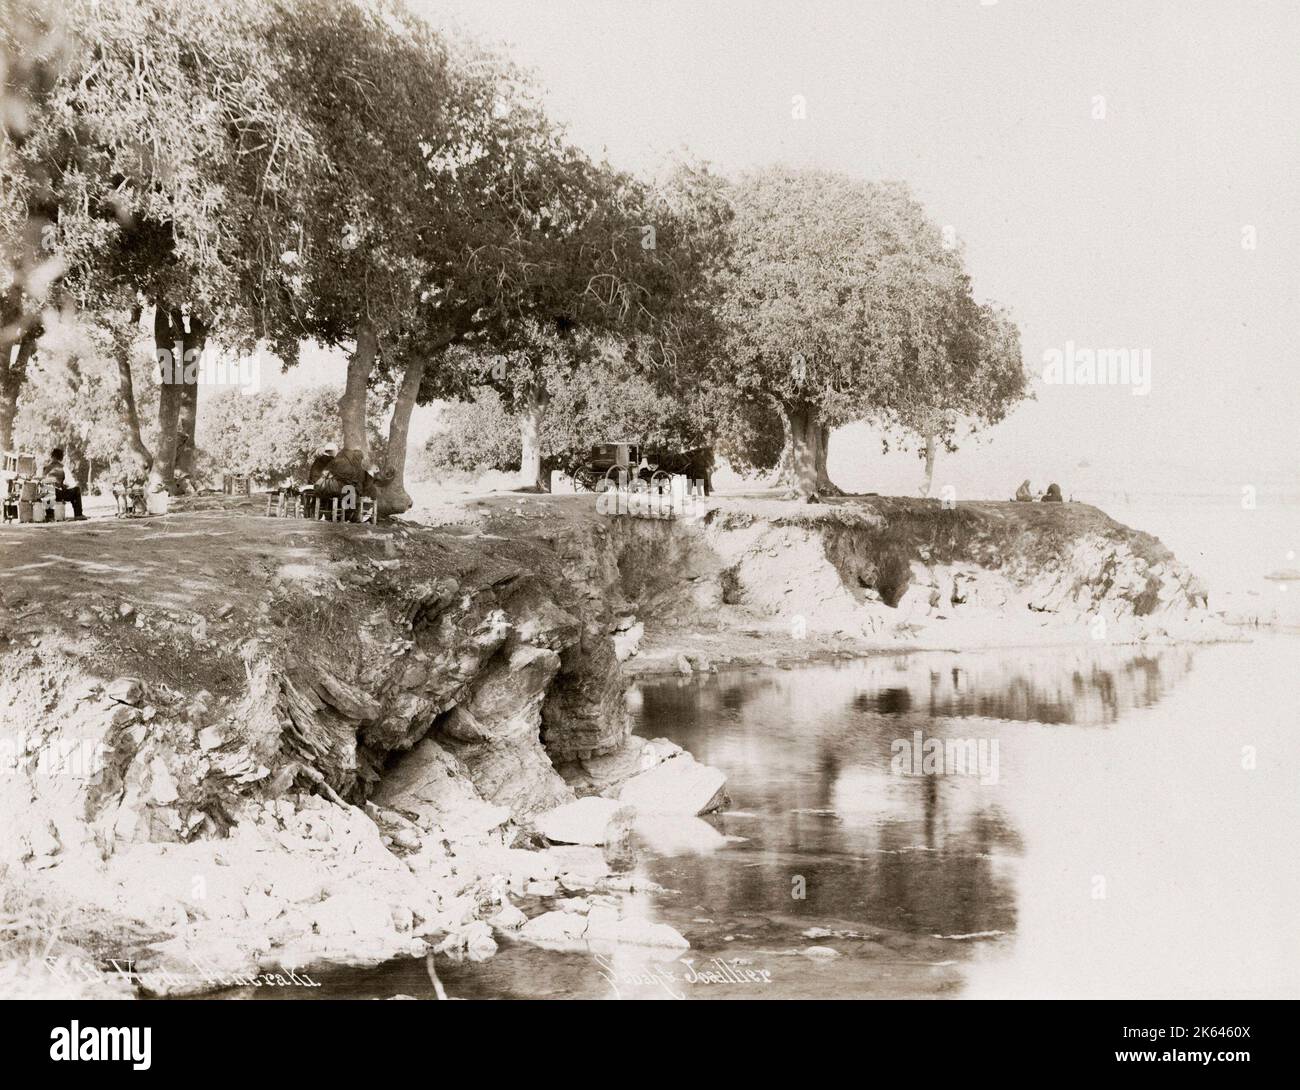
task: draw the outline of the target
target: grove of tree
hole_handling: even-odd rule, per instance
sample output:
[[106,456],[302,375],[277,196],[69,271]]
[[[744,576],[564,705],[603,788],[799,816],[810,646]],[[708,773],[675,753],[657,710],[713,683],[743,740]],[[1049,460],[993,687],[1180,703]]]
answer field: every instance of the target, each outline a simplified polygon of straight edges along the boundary
[[[525,487],[546,488],[548,466],[570,465],[611,436],[671,446],[713,445],[739,468],[773,468],[800,495],[834,490],[825,466],[831,429],[865,419],[930,452],[953,445],[961,429],[992,426],[1026,393],[1016,328],[1002,309],[977,302],[961,258],[905,186],[774,166],[729,181],[698,161],[680,160],[658,178],[641,178],[585,154],[546,112],[539,87],[504,54],[435,27],[393,0],[0,0],[0,445],[59,442],[92,465],[147,471],[155,489],[174,489],[177,476],[229,468],[273,478],[299,471],[310,445],[333,437],[369,461],[382,514],[404,511],[411,417],[416,404],[458,400],[426,456],[436,466],[498,465],[507,448]],[[305,367],[307,342],[347,354],[346,380],[337,395],[203,394],[199,361],[254,353],[268,366]]]

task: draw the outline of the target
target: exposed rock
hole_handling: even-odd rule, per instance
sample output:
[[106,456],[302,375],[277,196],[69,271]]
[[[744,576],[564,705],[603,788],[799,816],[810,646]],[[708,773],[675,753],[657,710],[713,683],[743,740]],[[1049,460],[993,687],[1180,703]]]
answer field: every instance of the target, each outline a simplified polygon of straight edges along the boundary
[[522,927],[527,921],[526,915],[514,905],[508,902],[493,916],[488,919],[493,927],[507,931],[515,931]]
[[205,752],[218,748],[225,743],[224,733],[220,728],[213,726],[202,728],[199,735],[199,747]]
[[571,943],[582,938],[587,926],[587,918],[575,913],[556,911],[550,911],[529,920],[520,928],[519,937],[527,941],[540,944],[562,943]]
[[317,683],[326,702],[349,718],[361,722],[378,719],[382,712],[381,705],[361,690],[328,673],[323,672],[319,675]]
[[558,910],[566,912],[571,912],[581,914],[585,914],[591,911],[592,903],[590,899],[582,897],[576,897],[572,898],[561,898],[556,903]]
[[618,791],[618,801],[634,807],[639,814],[675,814],[696,815],[706,813],[721,806],[725,795],[725,776],[720,770],[698,763],[689,754],[681,753],[629,779]]
[[644,635],[645,627],[643,623],[637,622],[626,629],[616,631],[613,637],[613,644],[616,659],[620,662],[625,661],[637,653]]
[[560,884],[567,889],[591,889],[603,878],[610,873],[610,866],[601,848],[596,847],[569,845],[560,845],[549,848],[547,855],[554,859]]
[[351,891],[339,892],[310,907],[309,918],[318,933],[332,935],[349,932],[364,936],[385,935],[395,930],[390,906],[374,898],[368,890],[359,888]]
[[630,822],[631,813],[625,802],[594,796],[589,796],[538,815],[534,820],[534,826],[539,833],[554,843],[576,845],[603,845],[620,835],[620,827]]
[[511,815],[508,807],[487,803],[474,786],[464,765],[432,738],[426,738],[392,767],[381,782],[374,798],[380,805],[418,814],[418,824],[427,829],[439,827],[451,838],[482,835],[508,821]]
[[689,949],[690,943],[679,932],[665,924],[652,922],[644,917],[636,916],[620,918],[618,909],[598,906],[593,907],[587,918],[587,926],[584,936],[589,942],[597,944],[625,944],[654,947],[663,947],[675,950]]
[[105,693],[109,698],[120,703],[132,705],[139,705],[143,698],[143,684],[138,678],[130,677],[123,677],[114,680],[106,686]]
[[812,959],[827,960],[838,958],[841,954],[833,948],[822,946],[809,946],[802,951],[803,955]]

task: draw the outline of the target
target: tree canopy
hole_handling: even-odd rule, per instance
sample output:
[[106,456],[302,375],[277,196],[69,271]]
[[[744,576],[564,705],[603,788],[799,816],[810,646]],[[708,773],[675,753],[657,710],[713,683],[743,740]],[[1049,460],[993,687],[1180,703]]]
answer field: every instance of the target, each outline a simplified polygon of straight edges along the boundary
[[[958,253],[943,244],[942,233],[904,185],[867,182],[832,172],[771,168],[745,176],[734,188],[729,261],[722,275],[725,349],[715,362],[715,376],[743,399],[773,401],[784,418],[792,482],[804,493],[833,488],[825,469],[829,429],[858,419],[894,423],[913,421],[928,407],[952,408],[947,394],[985,366],[1013,376],[1020,373],[1018,345],[999,321],[976,305]],[[1015,381],[985,383],[984,413],[998,414],[994,399],[1005,401],[1018,393]]]
[[[307,340],[348,353],[347,380],[336,405],[343,445],[360,451],[376,472],[381,512],[403,511],[411,501],[402,484],[414,405],[465,397],[515,422],[523,483],[543,488],[548,464],[617,430],[680,445],[713,444],[742,466],[782,465],[801,492],[831,489],[825,459],[830,429],[859,419],[950,448],[961,427],[995,424],[1025,391],[1016,329],[1004,310],[976,300],[961,260],[905,186],[774,166],[728,181],[697,160],[682,157],[654,178],[641,178],[584,153],[546,112],[538,86],[507,56],[459,34],[437,30],[397,0],[35,0],[6,0],[0,39],[5,96],[0,142],[0,441],[9,446],[23,383],[36,376],[44,403],[56,374],[98,384],[104,420],[122,431],[123,457],[149,465],[156,487],[170,487],[176,468],[191,472],[201,426],[212,450],[279,473],[302,449],[226,450],[207,422],[271,411],[275,399],[216,398],[201,415],[196,361],[213,353],[263,352],[294,367]],[[161,380],[142,414],[139,344],[151,341]],[[74,355],[41,334],[74,316],[83,341]],[[376,401],[390,414],[386,435],[377,430]]]

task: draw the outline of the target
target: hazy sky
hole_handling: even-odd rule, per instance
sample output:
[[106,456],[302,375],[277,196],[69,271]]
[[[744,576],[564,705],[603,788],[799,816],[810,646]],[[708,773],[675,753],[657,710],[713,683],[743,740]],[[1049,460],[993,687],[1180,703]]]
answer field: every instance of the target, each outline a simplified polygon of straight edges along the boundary
[[[492,41],[505,41],[549,91],[551,110],[582,146],[622,167],[648,171],[683,144],[727,174],[778,160],[909,181],[937,221],[956,228],[980,296],[1007,304],[1020,322],[1026,364],[1041,375],[1045,350],[1066,346],[1151,349],[1151,392],[1142,398],[1125,387],[1044,386],[980,447],[969,445],[939,468],[969,493],[1024,468],[1014,481],[1088,460],[1129,488],[1181,466],[1226,482],[1294,483],[1300,466],[1300,386],[1296,379],[1297,304],[1300,300],[1300,6],[1293,2],[944,0],[604,2],[581,0],[411,0],[433,23],[456,23]],[[854,484],[915,472],[915,462],[881,458],[878,445],[853,428],[833,440],[832,471]],[[806,98],[806,119],[791,117],[795,94]],[[1256,249],[1242,248],[1245,226],[1255,228]]]

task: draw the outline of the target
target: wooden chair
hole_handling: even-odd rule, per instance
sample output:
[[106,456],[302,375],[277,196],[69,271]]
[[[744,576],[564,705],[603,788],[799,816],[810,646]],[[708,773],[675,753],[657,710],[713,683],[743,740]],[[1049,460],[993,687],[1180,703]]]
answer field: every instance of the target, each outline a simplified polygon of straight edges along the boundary
[[130,485],[123,481],[114,483],[112,490],[116,505],[115,517],[120,518],[140,517],[147,514],[147,502],[143,486],[139,485]]
[[319,513],[317,517],[321,520],[333,522],[349,521],[349,512],[355,510],[357,522],[374,524],[376,520],[376,504],[374,498],[362,496],[356,499],[353,504],[345,505],[343,496],[320,497],[318,505]]
[[5,523],[18,520],[19,510],[18,506],[20,494],[17,486],[18,482],[16,477],[8,477],[0,481],[0,521]]

